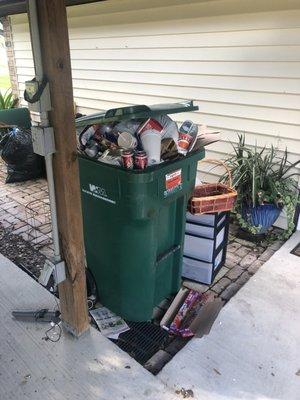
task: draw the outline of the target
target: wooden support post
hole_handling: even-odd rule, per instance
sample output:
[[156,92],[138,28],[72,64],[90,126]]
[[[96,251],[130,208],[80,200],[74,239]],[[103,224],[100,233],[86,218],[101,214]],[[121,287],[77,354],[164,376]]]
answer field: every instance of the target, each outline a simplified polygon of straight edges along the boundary
[[42,55],[42,62],[45,75],[49,79],[52,109],[49,115],[50,124],[54,129],[56,152],[53,159],[59,235],[61,244],[62,256],[66,263],[67,271],[67,280],[59,285],[59,291],[62,319],[73,333],[78,336],[88,329],[89,323],[87,304],[82,220],[79,177],[76,144],[75,122],[69,42],[66,9],[64,0],[37,0],[37,6],[38,20],[40,35]]

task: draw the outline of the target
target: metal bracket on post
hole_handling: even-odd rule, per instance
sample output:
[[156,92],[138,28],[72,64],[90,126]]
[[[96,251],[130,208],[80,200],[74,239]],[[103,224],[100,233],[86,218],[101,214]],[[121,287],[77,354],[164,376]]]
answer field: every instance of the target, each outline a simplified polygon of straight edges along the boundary
[[83,337],[87,335],[89,331],[89,329],[87,329],[79,334],[78,333],[72,326],[61,318],[62,326],[62,327],[76,339],[78,339]]
[[55,145],[53,128],[51,127],[32,126],[31,131],[32,135],[33,149],[35,153],[44,156],[55,153]]
[[31,80],[25,82],[25,86],[24,97],[28,104],[29,111],[38,113],[47,112],[51,110],[51,103],[49,85],[45,77],[41,81],[36,77]]

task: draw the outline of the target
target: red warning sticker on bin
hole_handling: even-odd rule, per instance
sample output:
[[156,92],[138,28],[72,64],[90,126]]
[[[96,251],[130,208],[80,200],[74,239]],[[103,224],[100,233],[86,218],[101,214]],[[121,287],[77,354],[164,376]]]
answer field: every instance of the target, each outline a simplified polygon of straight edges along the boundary
[[168,174],[166,174],[165,179],[165,187],[164,196],[166,197],[182,189],[182,170],[180,169]]

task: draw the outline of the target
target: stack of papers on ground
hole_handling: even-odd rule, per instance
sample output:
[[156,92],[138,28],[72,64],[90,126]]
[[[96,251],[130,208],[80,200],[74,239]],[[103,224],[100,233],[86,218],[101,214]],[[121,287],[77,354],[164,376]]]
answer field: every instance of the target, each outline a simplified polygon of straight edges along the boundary
[[130,328],[123,319],[115,314],[105,307],[100,307],[96,309],[90,310],[90,313],[97,325],[101,333],[108,338],[113,339],[118,339],[119,335],[124,332],[128,331]]

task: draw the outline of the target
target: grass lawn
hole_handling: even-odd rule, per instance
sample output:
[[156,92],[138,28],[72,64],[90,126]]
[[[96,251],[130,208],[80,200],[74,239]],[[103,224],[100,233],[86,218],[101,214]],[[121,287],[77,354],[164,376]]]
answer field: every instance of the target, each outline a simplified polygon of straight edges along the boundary
[[7,89],[11,87],[10,79],[9,77],[7,61],[6,52],[4,46],[4,39],[1,35],[0,38],[0,90],[3,94]]
[[8,89],[11,85],[10,80],[8,75],[0,75],[0,91],[2,91],[2,93]]

